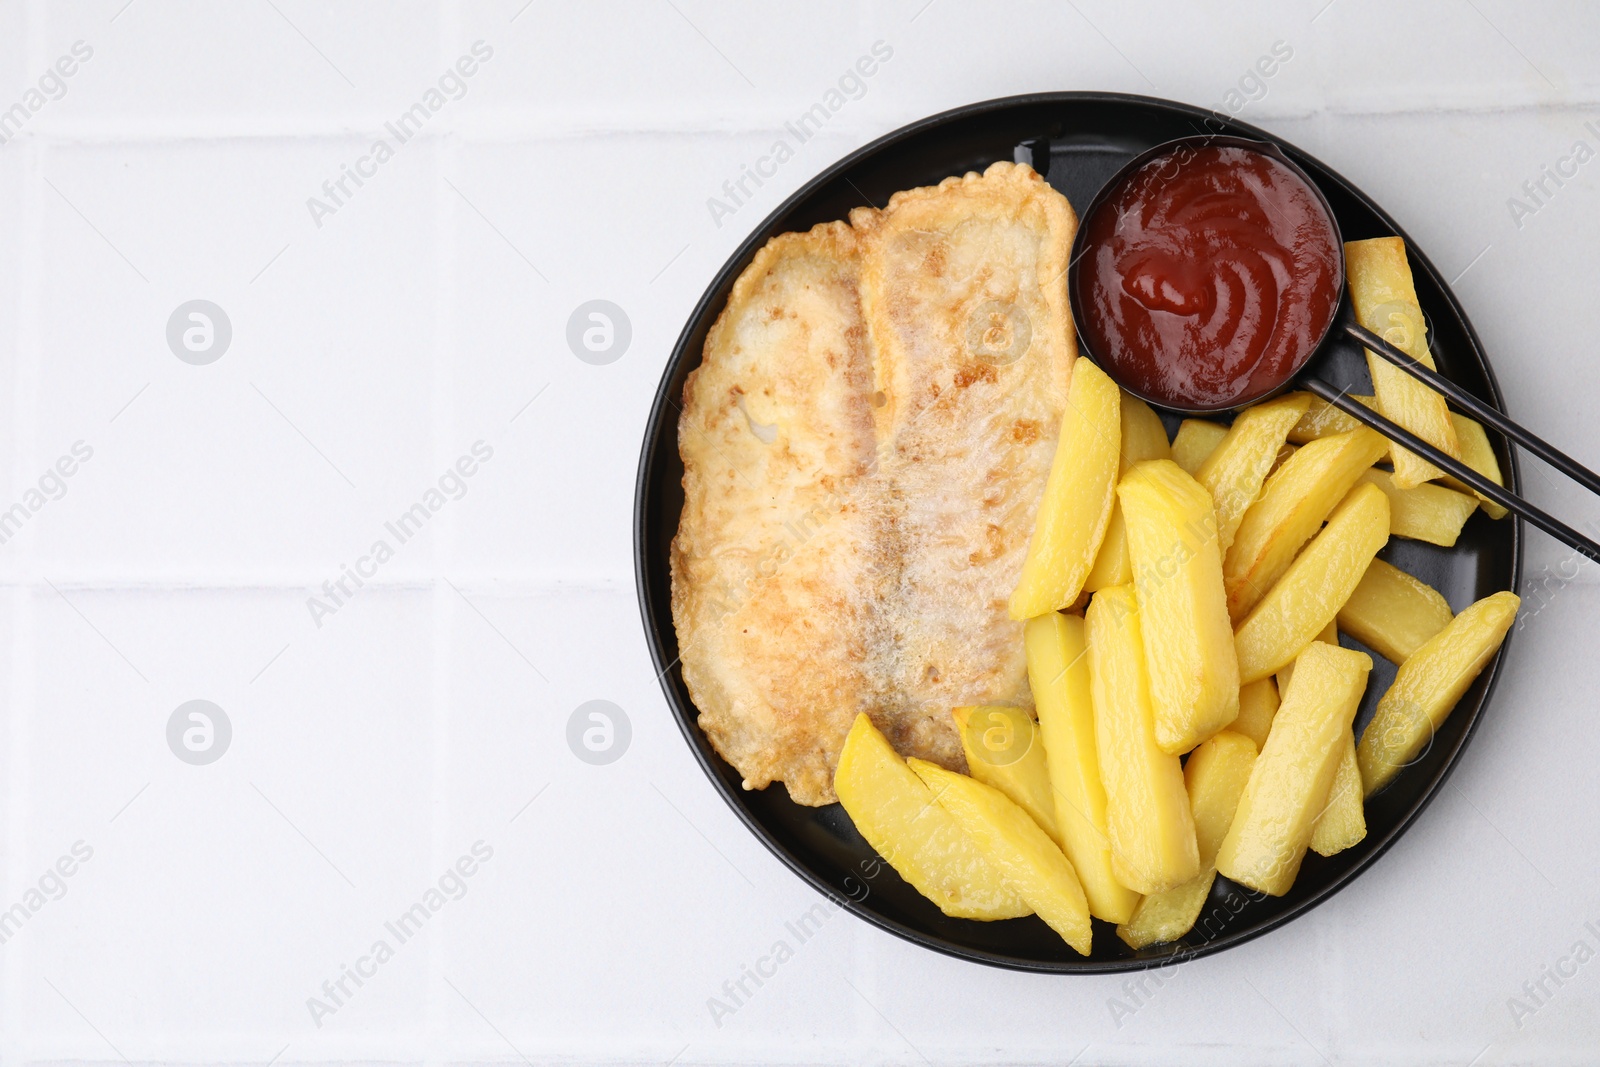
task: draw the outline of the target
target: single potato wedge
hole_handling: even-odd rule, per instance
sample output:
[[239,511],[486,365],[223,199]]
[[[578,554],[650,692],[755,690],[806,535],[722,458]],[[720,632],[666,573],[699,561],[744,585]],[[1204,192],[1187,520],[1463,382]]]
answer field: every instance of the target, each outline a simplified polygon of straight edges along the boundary
[[1170,890],[1144,897],[1131,920],[1117,927],[1118,937],[1136,950],[1152,943],[1172,941],[1184,936],[1194,925],[1215,881],[1215,858],[1229,828],[1257,756],[1256,746],[1249,738],[1226,729],[1200,745],[1190,756],[1185,767],[1185,781],[1196,828],[1197,845],[1202,869],[1196,879]]
[[1442,595],[1426,583],[1382,560],[1374,559],[1337,616],[1338,625],[1352,636],[1397,665],[1403,664],[1416,650],[1446,627],[1454,615]]
[[1237,716],[1239,679],[1226,603],[1211,494],[1170,460],[1156,460],[1135,465],[1117,488],[1126,521],[1158,744],[1166,753],[1182,754],[1230,723]]
[[1223,572],[1230,616],[1236,623],[1245,617],[1285,572],[1301,548],[1317,532],[1326,518],[1388,445],[1380,435],[1363,427],[1349,432],[1308,442],[1266,480],[1259,498],[1248,508],[1224,560]]
[[1139,894],[1119,883],[1113,871],[1107,825],[1107,797],[1102,781],[1096,742],[1084,621],[1081,617],[1054,612],[1028,620],[1024,630],[1028,672],[1052,786],[1060,844],[1073,865],[1087,897],[1091,914],[1110,923],[1127,922],[1139,902]]
[[1286,692],[1264,749],[1260,753],[1217,858],[1217,871],[1236,882],[1269,895],[1282,896],[1292,886],[1313,833],[1315,821],[1324,808],[1339,763],[1341,738],[1350,733],[1372,664],[1364,653],[1314,641],[1300,655],[1290,689]]
[[1228,730],[1250,737],[1258,752],[1264,747],[1272,722],[1280,705],[1279,689],[1275,679],[1268,677],[1240,686],[1240,713]]
[[1011,618],[1021,620],[1070,606],[1078,597],[1099,551],[1110,521],[1120,453],[1120,389],[1087,358],[1075,361],[1057,447],[1018,584],[1009,603]]
[[[1460,444],[1462,462],[1497,485],[1503,485],[1503,479],[1496,455],[1481,424],[1452,411],[1450,416]],[[1508,512],[1505,507],[1471,490],[1463,483],[1452,477],[1446,476],[1443,480],[1444,484],[1463,492],[1471,492],[1477,498],[1482,509],[1493,519],[1503,519]]]
[[1240,679],[1244,684],[1269,676],[1293,660],[1337,615],[1388,538],[1389,506],[1387,497],[1373,485],[1360,485],[1336,508],[1322,532],[1298,556],[1281,579],[1238,628],[1234,636]]
[[1432,483],[1423,483],[1409,489],[1398,489],[1390,472],[1375,468],[1363,473],[1361,480],[1378,486],[1391,500],[1391,535],[1427,542],[1445,547],[1453,547],[1466,521],[1480,504],[1475,497]]
[[961,738],[971,777],[997,789],[1025,810],[1053,840],[1061,840],[1055,817],[1055,806],[1045,750],[1037,725],[1026,709],[1007,706],[966,706],[953,709],[952,714]]
[[[1287,434],[1287,441],[1296,444],[1302,444],[1321,438],[1351,431],[1364,425],[1337,407],[1310,393],[1291,393],[1284,396],[1300,395],[1308,397],[1308,410]],[[1370,408],[1377,409],[1376,397],[1352,394],[1350,398]]]
[[1380,699],[1374,716],[1362,735],[1356,751],[1365,792],[1369,796],[1389,783],[1397,772],[1419,756],[1465,691],[1497,651],[1515,619],[1521,599],[1507,590],[1489,595],[1466,608],[1442,630],[1401,663],[1394,682]]
[[1080,954],[1087,956],[1091,951],[1092,925],[1086,897],[1070,862],[1056,845],[1028,814],[999,790],[915,757],[907,762],[936,798],[938,805],[948,812],[1006,881],[1052,929]]
[[1204,462],[1228,434],[1229,428],[1220,424],[1206,420],[1191,418],[1182,421],[1172,443],[1172,459],[1187,472],[1194,476]]
[[[1345,243],[1346,273],[1355,315],[1360,323],[1432,370],[1436,366],[1427,343],[1426,326],[1417,298],[1403,240],[1391,237]],[[1453,457],[1461,458],[1460,444],[1444,396],[1369,350],[1367,361],[1380,413]],[[1396,486],[1408,489],[1441,476],[1443,472],[1407,449],[1392,448]]]
[[844,808],[863,837],[902,877],[950,917],[996,920],[1028,915],[1032,910],[948,812],[938,804],[921,778],[906,765],[864,713],[857,717],[845,741],[835,775],[835,789]]
[[1197,844],[1203,865],[1210,866],[1214,863],[1231,823],[1258,754],[1254,743],[1245,744],[1248,739],[1232,730],[1221,732],[1197,748],[1185,765],[1185,779],[1196,826]]
[[1126,527],[1120,503],[1114,502],[1110,519],[1096,559],[1084,581],[1083,590],[1089,594],[1113,585],[1127,584],[1132,581],[1132,569],[1127,542]]
[[[1159,416],[1143,401],[1125,392],[1121,394],[1120,419],[1122,441],[1118,474],[1119,481],[1133,465],[1147,460],[1171,458],[1171,448]],[[1120,504],[1114,501],[1111,519],[1094,564],[1082,587],[1090,592],[1112,585],[1126,584],[1133,580],[1125,527]]]
[[1132,585],[1101,590],[1091,601],[1086,615],[1086,634],[1097,751],[1107,800],[1107,822],[1114,874],[1122,884],[1140,893],[1159,892],[1185,883],[1200,873],[1195,830],[1178,757],[1164,752],[1156,741],[1155,721],[1145,664],[1138,603]]
[[1331,856],[1360,842],[1366,835],[1364,812],[1364,793],[1356,754],[1354,736],[1352,732],[1338,743],[1341,753],[1325,806],[1315,821],[1309,847],[1321,856]]
[[1288,432],[1306,412],[1310,397],[1303,393],[1294,393],[1246,409],[1237,416],[1227,434],[1196,471],[1194,477],[1211,495],[1216,513],[1218,542],[1222,551],[1227,552],[1245,512],[1258,496],[1266,477],[1275,464]]
[[1171,446],[1159,415],[1144,401],[1123,391],[1120,398],[1122,461],[1124,471],[1145,460],[1172,459]]

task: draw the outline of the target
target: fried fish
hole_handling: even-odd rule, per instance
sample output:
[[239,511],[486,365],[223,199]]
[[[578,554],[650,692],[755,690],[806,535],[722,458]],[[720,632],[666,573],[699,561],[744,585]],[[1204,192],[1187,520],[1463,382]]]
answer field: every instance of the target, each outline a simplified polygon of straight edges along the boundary
[[1075,221],[1068,203],[1027,166],[999,163],[984,172],[897,194],[883,212],[863,209],[844,222],[773,238],[740,276],[686,385],[679,432],[686,500],[672,554],[673,608],[685,681],[709,740],[754,789],[781,779],[799,804],[831,803],[833,769],[856,712],[866,712],[899,752],[963,770],[965,763],[949,709],[962,704],[1030,704],[1020,625],[1006,614],[1055,446],[1074,350],[1064,279]]

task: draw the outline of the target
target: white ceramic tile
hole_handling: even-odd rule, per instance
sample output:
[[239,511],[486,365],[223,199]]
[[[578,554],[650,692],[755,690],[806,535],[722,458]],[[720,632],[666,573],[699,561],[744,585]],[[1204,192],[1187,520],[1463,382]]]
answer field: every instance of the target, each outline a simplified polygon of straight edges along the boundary
[[[318,229],[304,205],[342,161],[357,158],[365,141],[341,139],[301,143],[63,146],[44,153],[33,194],[41,201],[44,246],[35,346],[40,369],[33,404],[35,465],[47,464],[82,439],[93,452],[65,498],[28,533],[40,567],[117,574],[183,573],[227,580],[288,568],[334,572],[434,481],[431,432],[437,281],[432,207],[438,191],[430,146],[407,146]],[[212,301],[231,325],[231,342],[214,362],[197,366],[180,359],[169,344],[169,322],[194,299]],[[394,566],[414,567],[414,549]]]
[[79,0],[39,5],[40,40],[34,47],[35,56],[47,65],[81,41],[91,52],[62,99],[40,115],[46,125],[83,126],[137,133],[141,124],[179,119],[221,130],[231,123],[263,124],[264,120],[322,121],[328,116],[363,115],[401,109],[432,83],[444,66],[440,53],[440,10],[429,3],[327,5],[295,0],[249,5]]
[[696,0],[668,4],[637,0],[592,8],[515,0],[464,4],[454,28],[461,41],[485,40],[496,52],[483,69],[485,92],[471,96],[462,114],[513,126],[532,124],[546,128],[600,125],[626,128],[735,125],[772,111],[806,106],[872,43],[862,35],[865,7],[836,0],[803,8],[768,8],[758,15]]
[[[383,920],[431,882],[432,594],[373,592],[363,615],[289,648],[273,663],[284,594],[103,592],[70,588],[36,590],[27,606],[32,661],[13,664],[27,676],[30,713],[11,764],[23,773],[9,793],[23,817],[8,890],[14,895],[81,840],[92,854],[67,883],[69,892],[40,909],[4,948],[12,1032],[37,1055],[103,1057],[87,1019],[126,1055],[169,1061],[203,1046],[246,1060],[277,1034],[315,1035],[306,1001],[381,935]],[[339,1011],[341,1030],[379,1038],[414,1026],[426,974],[426,956],[414,951]],[[214,762],[192,766],[169,749],[169,718],[194,698],[217,704],[209,743],[223,752]]]

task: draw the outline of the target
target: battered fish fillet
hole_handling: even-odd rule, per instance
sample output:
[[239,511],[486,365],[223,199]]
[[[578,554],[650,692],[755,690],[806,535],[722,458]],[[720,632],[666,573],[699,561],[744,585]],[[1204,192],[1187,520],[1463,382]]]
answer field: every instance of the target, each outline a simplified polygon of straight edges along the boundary
[[873,470],[872,369],[858,303],[858,238],[847,224],[836,222],[774,238],[736,281],[726,307],[708,335],[702,364],[687,379],[678,437],[684,466],[685,503],[672,552],[672,603],[685,683],[700,713],[699,723],[719,753],[739,770],[748,789],[782,779],[797,803],[815,805],[833,802],[832,773],[855,714],[876,704],[874,650],[882,645],[871,599],[886,583],[875,571],[882,557],[881,520],[872,495],[861,490]]
[[686,500],[672,554],[673,606],[684,678],[709,740],[754,789],[781,779],[799,804],[830,804],[837,756],[857,711],[866,711],[900,754],[966,768],[949,709],[960,704],[1031,704],[1020,629],[1005,609],[1020,570],[1054,449],[1074,350],[1064,279],[1075,222],[1068,203],[1026,166],[998,163],[986,171],[896,195],[882,213],[862,209],[851,220],[773,239],[742,274],[707,340],[702,364],[687,380],[679,432]]
[[857,228],[867,232],[860,289],[882,404],[874,419],[881,457],[876,479],[890,509],[893,550],[899,562],[894,588],[878,607],[895,649],[882,713],[895,725],[886,733],[899,750],[957,769],[965,768],[950,709],[961,704],[1031,705],[1021,624],[1008,618],[1008,600],[1018,580],[1055,449],[1076,344],[1064,282],[1076,221],[1068,202],[1027,166],[997,163],[985,171],[895,195],[882,215],[859,217]]

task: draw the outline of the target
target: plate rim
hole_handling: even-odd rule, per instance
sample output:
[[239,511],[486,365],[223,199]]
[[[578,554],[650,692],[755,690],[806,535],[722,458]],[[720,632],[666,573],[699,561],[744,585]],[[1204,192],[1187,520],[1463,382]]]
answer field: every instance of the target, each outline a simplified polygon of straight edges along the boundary
[[[1430,788],[1370,851],[1329,884],[1248,929],[1165,955],[1109,960],[1043,961],[976,949],[870,911],[817,875],[737,801],[712,763],[695,720],[698,714],[685,714],[667,676],[679,661],[664,662],[646,556],[647,507],[662,419],[679,407],[669,390],[698,324],[711,311],[710,304],[732,275],[746,267],[770,225],[858,163],[906,139],[948,123],[995,111],[1029,106],[1104,103],[1152,109],[1202,122],[1210,120],[1273,144],[1342,187],[1406,242],[1408,256],[1431,277],[1463,328],[1491,395],[1482,399],[1504,412],[1504,399],[1494,368],[1465,308],[1431,260],[1382,206],[1333,168],[1278,135],[1219,112],[1161,97],[1094,90],[1023,93],[960,105],[897,127],[844,155],[812,176],[753,226],[711,278],[687,318],[665,361],[646,421],[635,480],[632,514],[632,547],[636,594],[651,660],[668,707],[703,774],[746,829],[792,872],[831,902],[873,926],[913,944],[958,959],[1008,970],[1057,975],[1124,973],[1176,966],[1245,944],[1294,921],[1335,895],[1374,865],[1410,829],[1441,792],[1476,733],[1498,685],[1503,664],[1517,628],[1513,627],[1486,668],[1484,695]],[[1523,558],[1523,520],[1514,513],[1507,517],[1511,524],[1511,591],[1521,586]],[[1504,478],[1509,491],[1520,492],[1520,466],[1515,446],[1506,441]]]

